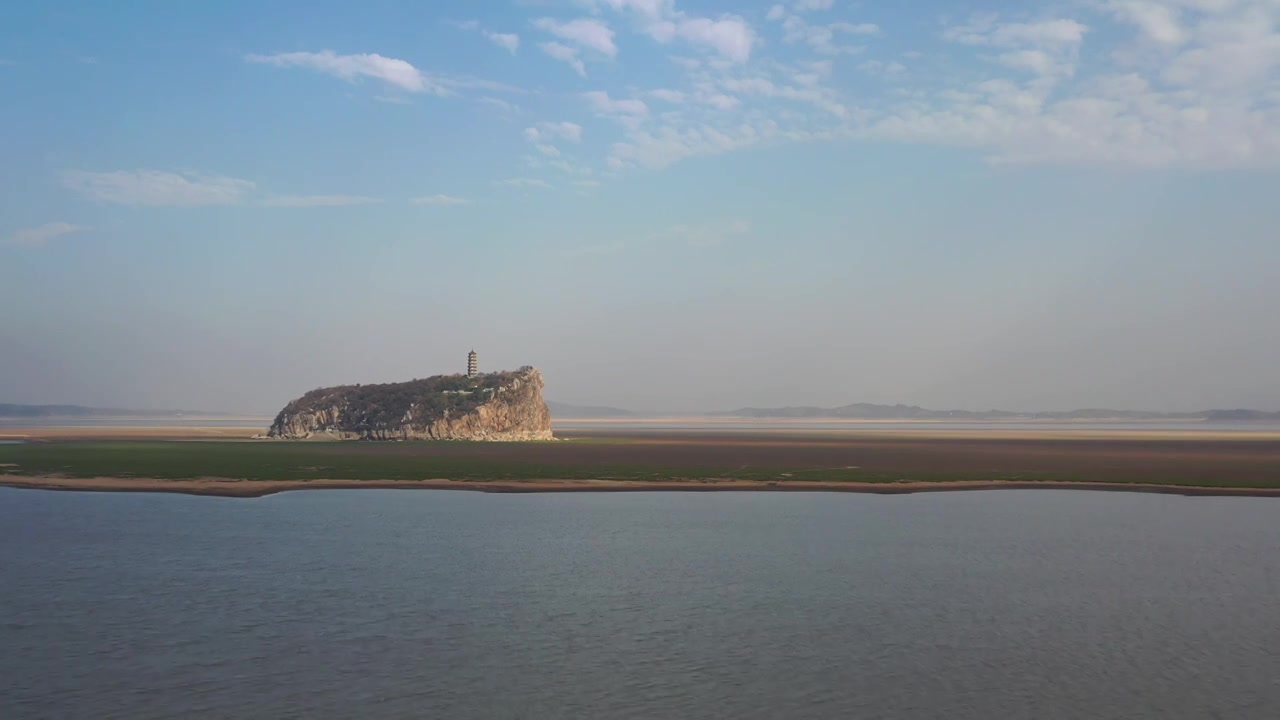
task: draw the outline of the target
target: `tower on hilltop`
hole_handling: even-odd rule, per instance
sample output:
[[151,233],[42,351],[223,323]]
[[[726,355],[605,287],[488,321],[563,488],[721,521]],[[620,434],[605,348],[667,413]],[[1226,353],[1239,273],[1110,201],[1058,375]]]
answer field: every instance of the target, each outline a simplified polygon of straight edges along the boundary
[[478,356],[473,348],[468,354],[467,365],[467,377],[472,378],[476,377],[478,374]]

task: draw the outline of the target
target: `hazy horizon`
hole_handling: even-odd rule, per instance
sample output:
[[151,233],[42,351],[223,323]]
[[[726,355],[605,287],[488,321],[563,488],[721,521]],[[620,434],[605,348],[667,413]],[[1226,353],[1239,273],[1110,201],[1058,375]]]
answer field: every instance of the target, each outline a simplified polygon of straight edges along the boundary
[[1218,408],[1280,409],[1280,339],[1274,315],[1280,295],[1280,6],[1270,0],[1055,3],[856,3],[845,1],[604,0],[474,3],[452,1],[426,4],[250,3],[148,7],[14,3],[0,11],[0,155],[0,402],[273,414],[292,398],[321,385],[389,382],[462,371],[473,346],[484,370],[538,366],[554,401],[661,413],[864,402],[968,410],[1053,411],[1094,408],[1189,412]]

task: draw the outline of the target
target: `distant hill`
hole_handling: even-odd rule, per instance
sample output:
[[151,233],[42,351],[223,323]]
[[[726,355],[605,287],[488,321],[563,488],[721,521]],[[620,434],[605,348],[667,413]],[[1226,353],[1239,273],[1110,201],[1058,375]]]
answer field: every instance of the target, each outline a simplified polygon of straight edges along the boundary
[[36,405],[0,403],[0,417],[11,418],[87,417],[159,417],[182,416],[215,416],[223,414],[197,411],[163,410],[149,410],[89,407],[76,405]]
[[952,410],[931,410],[916,406],[855,403],[831,408],[804,406],[769,408],[748,407],[712,414],[719,416],[757,418],[830,418],[872,420],[990,421],[1204,421],[1213,422],[1280,421],[1280,412],[1275,413],[1251,410],[1211,410],[1189,413],[1166,413],[1095,408],[1056,412],[1020,412],[996,410],[980,411]]
[[1252,421],[1261,421],[1280,422],[1280,412],[1270,412],[1242,409],[1234,409],[1232,410],[1214,410],[1207,413],[1209,421],[1231,422]]
[[567,418],[613,418],[633,416],[637,413],[620,408],[603,406],[583,406],[547,401],[548,408],[554,417]]

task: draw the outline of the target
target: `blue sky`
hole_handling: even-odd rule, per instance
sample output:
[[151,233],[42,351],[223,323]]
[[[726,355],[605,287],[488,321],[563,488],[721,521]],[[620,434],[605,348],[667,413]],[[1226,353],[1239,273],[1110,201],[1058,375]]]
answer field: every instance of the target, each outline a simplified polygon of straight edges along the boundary
[[458,370],[473,345],[487,367],[539,365],[559,400],[667,410],[864,401],[985,409],[1280,407],[1280,336],[1271,317],[1280,298],[1280,5],[1273,0],[1084,0],[1058,3],[646,0],[485,2],[6,3],[0,17],[0,371],[0,401],[269,411],[316,385],[396,380]]

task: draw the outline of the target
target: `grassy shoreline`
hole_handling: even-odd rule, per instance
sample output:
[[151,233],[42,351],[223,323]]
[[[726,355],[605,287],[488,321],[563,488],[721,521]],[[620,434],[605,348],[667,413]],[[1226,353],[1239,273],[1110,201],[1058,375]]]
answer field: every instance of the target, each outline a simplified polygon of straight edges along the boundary
[[854,482],[766,482],[725,479],[693,481],[545,480],[510,481],[400,480],[340,480],[254,481],[223,478],[168,479],[146,478],[82,478],[0,475],[0,486],[19,489],[84,492],[139,492],[234,498],[258,498],[286,492],[305,490],[421,490],[466,491],[506,494],[609,492],[826,492],[893,495],[939,492],[1007,490],[1079,490],[1163,494],[1193,497],[1280,497],[1280,488],[1214,487],[1136,483],[1116,483],[1053,481],[969,481],[870,483]]
[[233,440],[165,440],[61,441],[0,445],[0,485],[57,489],[183,491],[205,494],[255,495],[311,487],[420,487],[515,492],[674,490],[820,490],[893,493],[943,489],[1069,487],[1181,492],[1185,494],[1280,494],[1280,440],[1243,440],[1031,439],[801,436],[782,434],[657,437],[645,435],[576,438],[557,443],[363,442],[306,443]]

